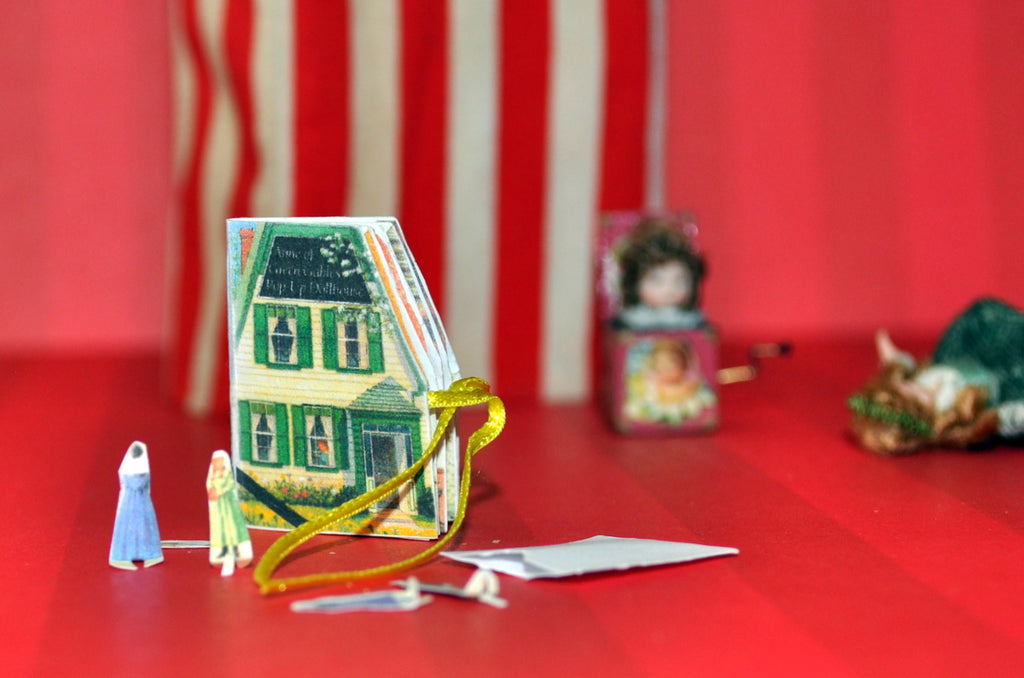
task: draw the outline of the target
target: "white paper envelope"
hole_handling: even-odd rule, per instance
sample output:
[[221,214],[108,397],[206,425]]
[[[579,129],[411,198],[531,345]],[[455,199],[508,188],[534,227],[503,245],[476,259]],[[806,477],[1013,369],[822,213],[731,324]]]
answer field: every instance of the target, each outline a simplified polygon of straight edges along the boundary
[[702,559],[740,553],[736,548],[646,539],[622,538],[600,535],[574,542],[545,546],[441,553],[448,558],[524,579],[563,577],[598,572],[687,562]]

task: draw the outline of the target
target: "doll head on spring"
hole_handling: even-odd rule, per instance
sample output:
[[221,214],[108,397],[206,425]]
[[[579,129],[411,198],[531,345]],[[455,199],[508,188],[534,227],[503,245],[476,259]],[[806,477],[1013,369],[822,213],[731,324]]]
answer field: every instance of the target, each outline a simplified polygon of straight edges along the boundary
[[700,284],[705,272],[704,260],[693,250],[686,236],[680,229],[665,221],[656,219],[647,219],[639,224],[632,233],[620,257],[622,301],[624,307],[645,306],[653,308],[674,307],[692,310],[698,306],[699,300]]
[[890,364],[849,399],[849,405],[852,412],[852,432],[857,441],[868,450],[884,454],[900,454],[931,446],[965,447],[982,441],[996,434],[998,418],[995,410],[985,408],[989,396],[984,388],[968,385],[958,391],[951,406],[944,409],[937,408],[933,399],[924,394],[913,378],[922,370],[912,370],[901,364]]

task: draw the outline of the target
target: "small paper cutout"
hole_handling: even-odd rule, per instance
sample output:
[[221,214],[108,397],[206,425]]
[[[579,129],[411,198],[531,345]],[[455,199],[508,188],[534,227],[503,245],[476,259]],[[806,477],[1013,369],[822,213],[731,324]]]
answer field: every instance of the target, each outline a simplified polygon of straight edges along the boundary
[[231,576],[236,566],[245,567],[252,562],[253,554],[252,545],[239,504],[235,479],[230,457],[226,451],[219,450],[213,453],[206,482],[206,486],[209,509],[210,533],[210,562],[211,566],[222,565],[221,576]]
[[325,596],[291,603],[290,608],[293,612],[306,613],[321,613],[334,614],[361,611],[408,611],[417,609],[433,601],[430,595],[422,595],[418,587],[413,585],[401,590],[384,590],[361,594]]
[[416,587],[423,592],[449,596],[467,600],[474,600],[501,609],[507,607],[508,602],[497,595],[500,589],[500,584],[493,571],[485,569],[477,569],[464,587],[447,584],[437,584],[421,583],[414,577],[403,580],[391,582],[395,585],[407,589]]
[[144,568],[161,563],[164,559],[162,552],[158,524],[150,493],[150,470],[146,445],[137,441],[132,443],[124,456],[118,471],[120,490],[108,562],[113,567],[126,570],[137,570],[136,562],[142,562]]
[[740,553],[736,548],[656,540],[613,537],[601,535],[582,540],[563,544],[532,547],[442,553],[448,558],[528,580],[538,578],[555,578],[599,572],[678,563]]

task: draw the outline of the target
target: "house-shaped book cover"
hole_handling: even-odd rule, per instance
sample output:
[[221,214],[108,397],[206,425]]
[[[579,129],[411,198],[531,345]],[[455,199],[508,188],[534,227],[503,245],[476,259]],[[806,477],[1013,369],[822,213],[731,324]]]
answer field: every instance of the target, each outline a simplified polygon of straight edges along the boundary
[[[243,514],[251,527],[291,529],[399,474],[421,456],[434,432],[435,419],[427,404],[427,391],[447,388],[459,372],[439,319],[396,220],[387,218],[339,219],[232,219],[228,221],[228,274],[233,452]],[[457,479],[457,442],[451,438],[415,478],[365,512],[344,521],[334,531],[433,539],[446,529],[458,491],[445,487],[445,478]]]

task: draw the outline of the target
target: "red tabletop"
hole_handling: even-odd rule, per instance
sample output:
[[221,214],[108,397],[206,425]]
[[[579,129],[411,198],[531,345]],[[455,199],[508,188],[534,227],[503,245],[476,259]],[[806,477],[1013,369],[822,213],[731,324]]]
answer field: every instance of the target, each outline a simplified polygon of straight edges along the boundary
[[[724,387],[722,428],[711,435],[677,438],[626,438],[610,432],[595,407],[507,402],[507,430],[476,459],[469,517],[453,548],[474,549],[557,543],[600,534],[673,540],[738,547],[740,555],[693,563],[570,579],[524,581],[500,575],[507,609],[440,597],[417,612],[298,615],[287,608],[296,598],[385,586],[383,581],[268,598],[260,596],[247,568],[226,579],[208,565],[205,550],[165,550],[165,563],[138,573],[111,569],[106,563],[118,491],[117,466],[133,439],[148,443],[153,495],[163,539],[207,538],[205,475],[212,450],[230,446],[227,419],[190,420],[159,398],[159,363],[154,356],[61,358],[10,356],[0,359],[0,430],[4,431],[3,543],[8,550],[0,561],[0,665],[4,675],[287,676],[571,676],[696,675],[775,676],[987,676],[1024,674],[1024,458],[1019,448],[1003,446],[983,452],[936,451],[892,460],[865,453],[846,438],[845,398],[874,369],[870,338],[854,343],[797,342],[792,357],[768,363],[758,380]],[[423,543],[375,538],[317,537],[283,573],[367,567],[414,553]],[[423,581],[464,584],[472,568],[440,558],[412,572]],[[253,532],[258,557],[277,533]],[[463,418],[464,429],[482,419],[482,413]]]

